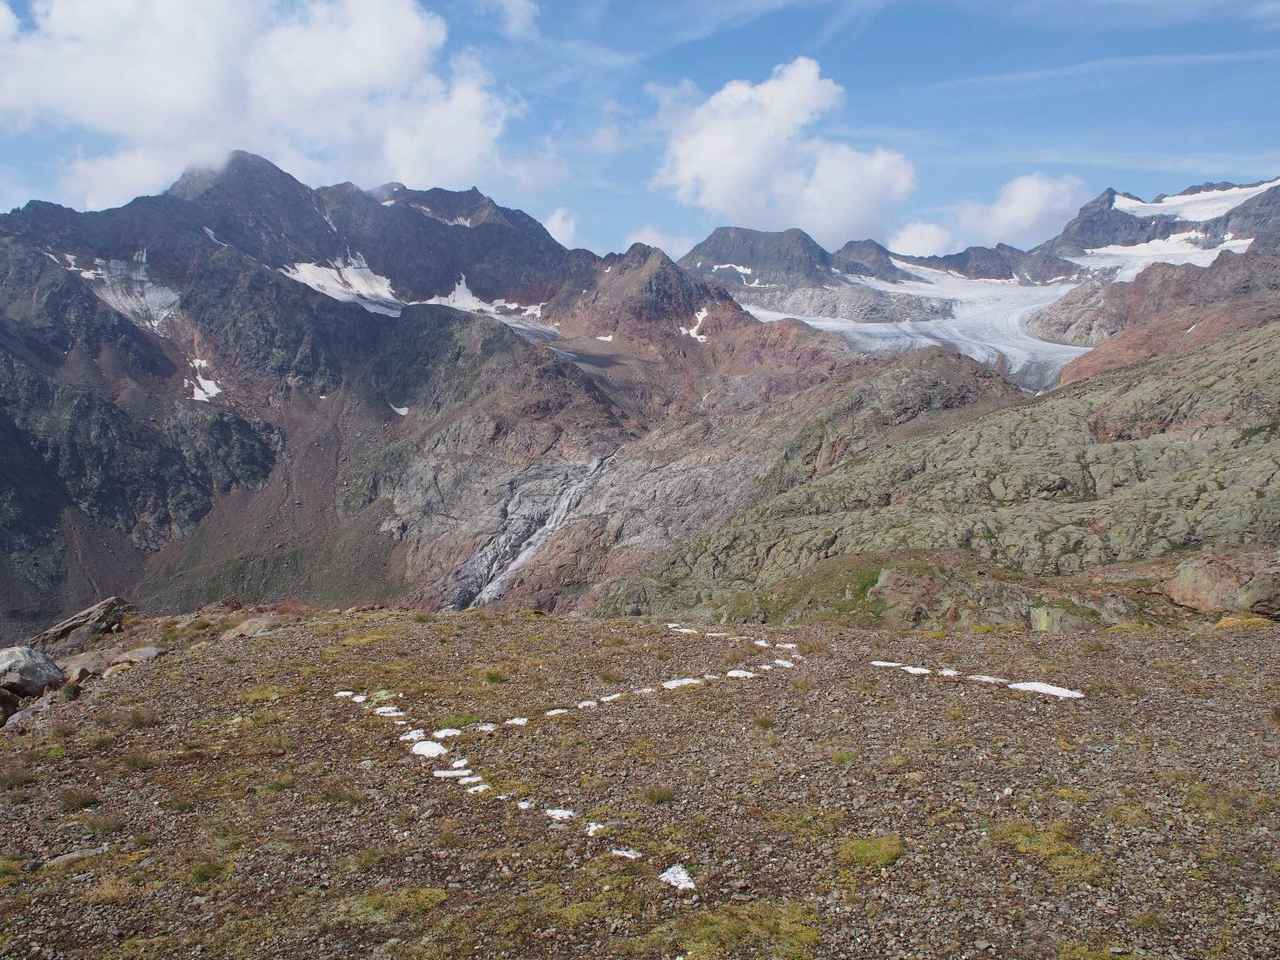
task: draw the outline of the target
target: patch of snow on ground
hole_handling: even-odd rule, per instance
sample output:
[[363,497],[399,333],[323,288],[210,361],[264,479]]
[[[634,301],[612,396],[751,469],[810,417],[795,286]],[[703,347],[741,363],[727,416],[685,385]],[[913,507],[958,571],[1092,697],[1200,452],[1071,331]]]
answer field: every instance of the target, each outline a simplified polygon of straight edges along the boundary
[[686,891],[696,890],[696,886],[688,871],[683,865],[678,864],[669,868],[658,876],[661,881],[679,890]]
[[613,340],[613,334],[605,336],[596,336],[595,339],[602,342],[611,343]]
[[340,698],[351,698],[355,696],[354,691],[347,691],[339,691],[334,694],[335,697]]
[[679,678],[666,681],[661,684],[663,688],[670,690],[688,686],[698,685],[702,683],[701,679],[694,678]]
[[1204,267],[1213,263],[1224,249],[1241,254],[1253,243],[1251,239],[1227,240],[1218,246],[1207,249],[1197,245],[1196,241],[1201,238],[1201,233],[1187,232],[1137,245],[1114,245],[1087,250],[1085,255],[1066,258],[1079,265],[1098,270],[1116,270],[1115,281],[1130,282],[1151,265],[1161,263],[1180,265],[1191,264]]
[[1009,683],[1009,689],[1028,692],[1040,693],[1064,699],[1080,699],[1084,698],[1083,692],[1068,689],[1037,681]]
[[550,717],[560,716],[569,713],[569,710],[564,708],[558,708],[546,711],[545,716]]
[[392,403],[388,402],[390,409],[398,415],[404,417],[408,415],[409,409],[408,407],[398,407]]
[[426,733],[424,729],[420,728],[416,728],[406,732],[398,738],[401,741],[415,743],[419,742],[425,739]]
[[465,768],[458,769],[436,770],[432,772],[433,777],[443,779],[460,779],[471,775],[472,771]]
[[455,728],[445,728],[435,731],[432,735],[435,739],[440,740],[448,738],[460,736],[462,731]]
[[528,724],[529,720],[527,717],[514,717],[505,721],[505,725],[510,726],[524,726]]
[[[191,387],[193,391],[191,399],[202,402],[208,402],[219,396],[223,392],[221,386],[212,379],[205,377],[200,372],[194,372],[192,380],[184,380],[184,385]],[[197,359],[192,361],[193,370],[199,371],[208,367],[207,361]]]
[[730,678],[741,679],[753,678],[757,675],[747,670],[737,669],[732,669],[727,672],[726,676]]
[[438,742],[431,740],[426,740],[415,743],[411,750],[414,755],[430,758],[434,758],[442,756],[448,753],[448,749]]
[[712,271],[729,270],[735,271],[741,275],[746,276],[750,276],[753,272],[752,268],[742,266],[734,264],[721,264],[717,265],[713,265]]
[[968,679],[983,683],[998,685],[1003,685],[1008,683],[1007,679],[986,675],[969,675]]
[[617,848],[610,850],[611,855],[630,860],[635,860],[641,857],[640,852],[630,848]]
[[568,809],[562,809],[552,808],[544,811],[550,819],[563,822],[574,818],[577,816],[576,812]]
[[1222,216],[1241,204],[1280,184],[1279,178],[1255,186],[1210,190],[1188,195],[1168,196],[1157,202],[1146,202],[1119,195],[1115,197],[1113,206],[1116,210],[1138,217],[1172,216],[1185,221],[1202,222]]
[[395,295],[390,280],[372,271],[361,253],[324,264],[308,263],[296,263],[280,269],[282,274],[313,289],[322,294],[338,301],[356,303],[370,312],[392,316],[400,316],[402,305]]

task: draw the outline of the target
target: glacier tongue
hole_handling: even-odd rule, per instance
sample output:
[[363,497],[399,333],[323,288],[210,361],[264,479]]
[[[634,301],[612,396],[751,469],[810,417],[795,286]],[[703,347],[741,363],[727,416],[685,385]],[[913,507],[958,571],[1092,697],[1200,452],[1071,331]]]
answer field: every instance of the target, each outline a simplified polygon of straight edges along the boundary
[[[809,325],[842,335],[867,352],[888,352],[932,346],[945,346],[981,362],[1002,368],[1010,379],[1027,389],[1038,390],[1053,386],[1062,367],[1091,348],[1049,343],[1026,332],[1025,322],[1033,313],[1065,296],[1076,284],[1066,282],[1024,286],[1012,280],[973,280],[944,271],[893,262],[921,278],[899,284],[865,278],[851,278],[854,284],[891,293],[950,302],[951,317],[885,322],[854,321],[838,317],[796,316]],[[742,307],[765,322],[793,316],[744,303]]]

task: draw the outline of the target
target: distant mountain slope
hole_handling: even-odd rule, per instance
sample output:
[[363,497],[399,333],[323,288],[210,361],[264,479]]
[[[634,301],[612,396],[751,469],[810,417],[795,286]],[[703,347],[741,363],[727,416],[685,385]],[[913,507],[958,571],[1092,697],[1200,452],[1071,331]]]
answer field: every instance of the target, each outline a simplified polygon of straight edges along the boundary
[[[844,341],[799,322],[761,323],[739,308],[721,286],[693,276],[643,244],[609,258],[562,248],[531,218],[472,191],[308,187],[261,158],[237,153],[219,170],[188,172],[168,193],[92,214],[36,202],[0,218],[0,431],[7,453],[0,472],[0,635],[21,636],[106,592],[127,594],[153,610],[189,606],[230,594],[252,599],[296,595],[327,603],[407,597],[434,608],[503,601],[570,610],[608,579],[648,563],[671,544],[717,524],[761,494],[759,480],[793,437],[794,425],[867,379],[900,377],[922,358],[860,359]],[[971,385],[946,403],[1005,402],[1009,387],[973,365],[947,357],[937,362]]]
[[1141,559],[1203,544],[1280,543],[1280,353],[1275,348],[1278,326],[1273,324],[1215,341],[1190,354],[1108,374],[1028,402],[856,457],[743,512],[719,530],[694,539],[615,591],[600,612],[637,612],[734,619],[761,617],[784,582],[789,596],[833,593],[822,577],[846,575],[840,561],[868,554],[953,549],[1032,575],[1066,575],[1096,564]]

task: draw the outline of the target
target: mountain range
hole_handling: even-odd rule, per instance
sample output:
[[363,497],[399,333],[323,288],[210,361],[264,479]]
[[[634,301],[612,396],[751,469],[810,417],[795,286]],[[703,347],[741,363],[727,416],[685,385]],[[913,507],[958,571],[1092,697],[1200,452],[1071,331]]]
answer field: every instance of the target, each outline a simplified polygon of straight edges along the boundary
[[36,201],[0,217],[0,635],[20,637],[102,596],[122,593],[155,610],[186,608],[226,597],[411,603],[434,610],[498,603],[561,611],[637,613],[698,610],[728,619],[799,615],[768,599],[780,590],[821,595],[832,565],[929,547],[952,549],[1027,577],[1059,577],[1199,546],[1279,540],[1280,398],[1273,323],[1280,318],[1280,182],[1203,185],[1150,201],[1108,189],[1054,237],[1029,252],[1005,244],[935,257],[902,256],[867,238],[828,252],[803,232],[719,228],[678,262],[643,244],[606,256],[562,247],[534,218],[471,191],[342,185],[312,189],[259,156],[235,152],[221,168],[188,171],[166,193],[90,214]]

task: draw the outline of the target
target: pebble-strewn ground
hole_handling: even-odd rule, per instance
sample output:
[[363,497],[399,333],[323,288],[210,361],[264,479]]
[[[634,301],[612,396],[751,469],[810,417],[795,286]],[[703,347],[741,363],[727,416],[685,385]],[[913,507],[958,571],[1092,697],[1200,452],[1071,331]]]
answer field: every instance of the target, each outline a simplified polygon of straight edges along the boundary
[[[1280,627],[1111,630],[1061,638],[1000,631],[946,633],[705,627],[485,613],[432,616],[397,611],[253,613],[211,609],[196,617],[134,623],[125,639],[167,644],[168,656],[85,686],[79,699],[60,702],[31,733],[0,740],[0,957],[325,957],[1049,958],[1268,958],[1280,942]],[[1062,688],[1048,694],[971,678],[976,676]]]

